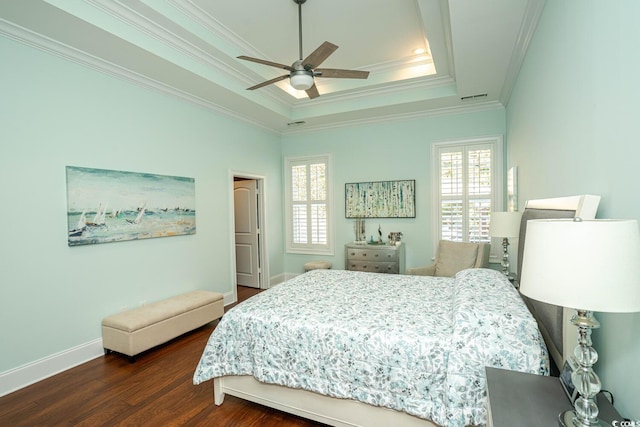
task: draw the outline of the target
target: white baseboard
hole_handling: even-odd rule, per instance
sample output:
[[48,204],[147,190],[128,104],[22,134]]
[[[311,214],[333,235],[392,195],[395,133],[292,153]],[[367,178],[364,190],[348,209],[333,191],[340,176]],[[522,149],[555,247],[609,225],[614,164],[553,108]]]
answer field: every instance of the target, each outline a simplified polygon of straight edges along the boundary
[[[101,356],[104,354],[102,339],[99,338],[94,340],[43,358],[10,370],[0,373],[0,397],[4,396],[25,387],[69,369]],[[292,273],[283,273],[270,278],[269,288],[299,275]],[[233,296],[233,292],[224,293],[224,301],[225,305],[232,302]]]
[[8,394],[69,369],[96,358],[102,356],[104,352],[101,338],[94,340],[43,358],[19,367],[0,373],[0,397]]
[[275,276],[272,276],[269,281],[269,288],[273,287],[276,285],[288,280],[287,273],[282,273]]

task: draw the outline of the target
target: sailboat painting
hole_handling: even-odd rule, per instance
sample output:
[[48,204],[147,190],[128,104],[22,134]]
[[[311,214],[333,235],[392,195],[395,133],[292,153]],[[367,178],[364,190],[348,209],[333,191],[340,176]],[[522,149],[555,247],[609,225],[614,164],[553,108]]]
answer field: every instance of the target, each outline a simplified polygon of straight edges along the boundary
[[67,217],[68,245],[72,246],[173,236],[195,234],[196,230],[195,185],[194,178],[67,166],[66,170],[67,186]]

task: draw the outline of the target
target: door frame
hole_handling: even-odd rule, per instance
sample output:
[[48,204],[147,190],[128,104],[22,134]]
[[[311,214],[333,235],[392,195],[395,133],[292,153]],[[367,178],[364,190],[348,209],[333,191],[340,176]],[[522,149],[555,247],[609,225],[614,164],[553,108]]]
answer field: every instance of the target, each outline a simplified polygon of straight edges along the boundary
[[258,242],[258,256],[261,273],[259,279],[259,289],[268,289],[269,285],[269,265],[266,241],[266,195],[264,190],[266,187],[266,176],[239,171],[229,170],[229,182],[228,182],[230,206],[229,210],[230,232],[231,275],[233,302],[237,302],[237,288],[236,267],[235,244],[235,213],[234,190],[234,178],[252,179],[258,182],[258,198],[257,203],[259,228],[260,232]]

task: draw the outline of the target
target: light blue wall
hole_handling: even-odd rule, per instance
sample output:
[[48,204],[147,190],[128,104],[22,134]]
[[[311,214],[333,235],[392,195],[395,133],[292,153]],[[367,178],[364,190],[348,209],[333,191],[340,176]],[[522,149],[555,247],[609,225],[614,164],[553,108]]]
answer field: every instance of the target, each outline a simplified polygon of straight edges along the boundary
[[[231,253],[232,245],[230,209],[232,183],[229,177],[229,169],[266,176],[267,181],[268,237],[271,275],[281,275],[283,266],[280,138],[234,119],[225,118],[189,103],[92,70],[4,38],[0,38],[0,133],[0,225],[0,373],[99,338],[101,318],[126,306],[134,307],[144,300],[149,302],[196,288],[208,289],[226,293],[232,291]],[[196,178],[197,230],[195,235],[85,246],[69,248],[67,242],[65,169],[68,165],[182,176]]]
[[[283,156],[292,156],[331,153],[333,157],[333,192],[334,200],[333,213],[335,220],[335,257],[323,257],[330,260],[336,268],[344,268],[344,244],[355,240],[354,220],[345,218],[344,191],[345,183],[355,182],[416,179],[416,219],[366,219],[366,235],[377,237],[377,229],[380,224],[385,241],[390,230],[403,232],[403,241],[406,245],[406,268],[428,265],[434,253],[434,240],[432,236],[432,199],[431,144],[434,142],[491,135],[503,135],[505,130],[505,114],[502,108],[485,111],[455,115],[426,117],[410,120],[371,124],[348,128],[341,128],[306,134],[287,136],[283,138]],[[287,254],[285,258],[285,271],[292,273],[301,273],[304,262],[317,257],[293,254]]]
[[[565,0],[547,2],[507,109],[508,164],[519,166],[519,196],[521,200],[588,193],[602,196],[598,217],[640,219],[640,176],[638,167],[640,124],[638,112],[640,61],[637,51],[640,40],[640,3],[635,0]],[[604,387],[614,393],[618,410],[626,417],[640,419],[640,314],[598,314],[603,327],[594,332],[594,342],[601,359],[596,366]]]

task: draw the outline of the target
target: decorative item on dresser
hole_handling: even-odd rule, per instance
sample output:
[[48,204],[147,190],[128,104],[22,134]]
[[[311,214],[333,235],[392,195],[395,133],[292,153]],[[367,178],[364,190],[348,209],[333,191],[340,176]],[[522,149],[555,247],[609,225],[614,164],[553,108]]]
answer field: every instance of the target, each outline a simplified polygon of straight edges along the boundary
[[508,255],[509,238],[514,238],[518,236],[519,232],[522,213],[518,212],[492,212],[490,218],[490,226],[489,233],[491,237],[503,238],[502,243],[503,250],[502,271],[505,276],[509,277],[510,273],[509,268],[509,253]]
[[568,427],[605,426],[604,421],[598,419],[599,410],[595,398],[601,388],[600,380],[591,367],[597,362],[598,356],[591,343],[591,330],[600,326],[592,311],[619,313],[640,311],[640,234],[636,220],[586,220],[575,219],[533,220],[529,221],[523,260],[520,290],[522,294],[539,301],[564,307],[576,308],[576,313],[570,321],[578,328],[578,343],[573,356],[577,366],[570,377],[579,395],[574,404],[575,410],[561,413],[559,417],[560,425]]
[[359,244],[349,244],[345,245],[345,264],[346,270],[371,272],[397,274],[404,274],[405,270],[405,254],[404,243],[397,242],[392,245],[382,244],[367,245]]

